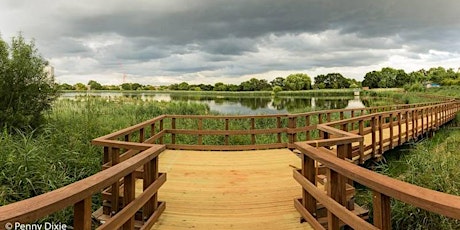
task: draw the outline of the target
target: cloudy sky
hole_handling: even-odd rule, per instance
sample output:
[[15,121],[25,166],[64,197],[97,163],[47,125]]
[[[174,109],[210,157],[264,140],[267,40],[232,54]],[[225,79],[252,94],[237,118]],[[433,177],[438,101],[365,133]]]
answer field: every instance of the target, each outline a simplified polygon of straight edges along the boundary
[[0,33],[3,39],[8,41],[20,31],[28,38],[34,38],[40,53],[54,66],[57,79],[60,83],[87,83],[91,78],[105,84],[120,84],[126,74],[126,81],[146,84],[161,85],[181,82],[213,84],[220,81],[228,83],[239,83],[252,77],[270,79],[280,76],[284,77],[291,73],[302,72],[314,77],[319,74],[338,72],[361,81],[366,72],[388,66],[410,71],[439,66],[456,69],[460,67],[460,0],[234,0],[230,1],[216,0],[112,0],[108,1],[0,0]]

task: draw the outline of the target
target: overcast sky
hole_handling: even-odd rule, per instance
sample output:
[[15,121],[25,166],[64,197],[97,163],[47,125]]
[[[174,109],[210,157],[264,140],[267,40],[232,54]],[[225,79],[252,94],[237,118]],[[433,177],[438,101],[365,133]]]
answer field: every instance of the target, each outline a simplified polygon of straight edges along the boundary
[[270,80],[279,76],[284,77],[291,73],[302,72],[314,77],[319,74],[338,72],[361,81],[367,72],[389,66],[409,71],[440,66],[457,70],[460,66],[460,0],[231,0],[155,0],[111,1],[0,0],[0,33],[3,39],[8,41],[20,31],[28,38],[34,38],[40,52],[54,67],[58,82],[74,84],[78,82],[86,83],[92,79],[104,84],[121,84],[125,73],[127,82],[138,82],[144,84],[162,85],[181,82],[213,84],[217,82],[236,83],[255,77]]

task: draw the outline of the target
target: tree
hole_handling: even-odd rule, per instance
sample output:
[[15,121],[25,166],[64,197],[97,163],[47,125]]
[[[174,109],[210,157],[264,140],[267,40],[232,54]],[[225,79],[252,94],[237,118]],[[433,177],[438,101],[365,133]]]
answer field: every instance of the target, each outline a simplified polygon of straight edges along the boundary
[[18,36],[13,38],[10,46],[0,38],[0,112],[0,127],[15,128],[23,129],[27,127],[35,128],[43,123],[43,112],[51,108],[51,102],[57,98],[57,88],[54,82],[54,76],[50,76],[44,69],[48,64],[39,54],[33,41],[27,43],[20,33]]
[[90,80],[87,85],[89,85],[91,90],[101,90],[103,88],[101,84],[93,80]]
[[378,88],[379,86],[380,76],[380,72],[378,71],[367,72],[362,83],[363,86],[365,87],[374,88]]
[[74,86],[75,90],[79,91],[83,90],[87,90],[87,88],[85,84],[81,83],[76,83]]
[[59,90],[75,90],[75,87],[69,84],[65,83],[62,84],[57,86]]
[[223,84],[225,83],[219,82],[215,84],[214,87],[214,91],[227,91],[227,85]]
[[292,74],[288,76],[287,77],[285,81],[286,88],[289,90],[306,90],[311,89],[311,81],[310,77],[306,74],[300,73],[296,73],[298,74]]
[[285,79],[282,77],[276,77],[275,79],[270,82],[271,86],[274,88],[275,86],[279,86],[283,89],[285,89]]
[[131,84],[129,83],[123,83],[121,86],[122,90],[131,90],[132,88],[131,89]]
[[178,90],[189,90],[189,84],[186,82],[181,82],[178,86]]
[[318,76],[314,78],[315,83],[315,87],[321,89],[325,88],[330,89],[332,89],[349,88],[350,84],[350,82],[344,77],[339,73],[329,73],[326,75],[318,75]]

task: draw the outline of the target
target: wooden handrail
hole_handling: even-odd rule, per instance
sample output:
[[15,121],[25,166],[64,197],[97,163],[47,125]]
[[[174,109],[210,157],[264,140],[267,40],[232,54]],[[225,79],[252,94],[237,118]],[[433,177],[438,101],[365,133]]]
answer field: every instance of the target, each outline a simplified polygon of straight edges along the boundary
[[120,163],[98,173],[86,178],[50,192],[0,207],[0,226],[5,226],[6,223],[12,223],[16,222],[27,223],[38,219],[84,200],[96,193],[118,181],[121,178],[133,172],[138,168],[155,158],[165,149],[165,145],[156,145]]
[[314,147],[305,143],[297,143],[298,148],[302,153],[315,160],[322,163],[327,167],[342,175],[367,187],[373,190],[394,198],[401,201],[429,211],[453,218],[460,219],[460,196],[452,195],[432,190],[411,184],[371,171],[333,156],[323,149]]

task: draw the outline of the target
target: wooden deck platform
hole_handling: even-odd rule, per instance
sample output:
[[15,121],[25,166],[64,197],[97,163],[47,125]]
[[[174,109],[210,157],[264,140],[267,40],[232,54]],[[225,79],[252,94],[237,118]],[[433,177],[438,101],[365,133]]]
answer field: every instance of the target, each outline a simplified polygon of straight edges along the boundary
[[[294,198],[298,198],[301,190],[292,176],[292,168],[300,168],[300,160],[290,149],[276,149],[274,150],[233,151],[205,151],[167,150],[160,155],[160,172],[166,172],[168,176],[167,183],[159,190],[159,199],[167,201],[167,208],[152,229],[291,229],[313,229],[308,223],[300,223],[300,214],[294,209],[293,202]],[[372,134],[370,133],[364,136],[364,145],[372,145]],[[390,128],[382,129],[383,139],[388,139],[390,135]],[[136,182],[138,192],[142,193],[142,179]],[[401,131],[405,140],[405,126],[401,126]],[[365,156],[371,155],[372,149],[365,151]],[[398,133],[397,127],[393,127],[393,132]],[[386,142],[384,152],[390,144]],[[376,136],[377,142],[379,138],[378,132]],[[397,138],[393,146],[397,146]]]
[[[159,199],[167,201],[167,208],[152,229],[295,229],[312,229],[308,223],[300,223],[300,215],[293,206],[293,199],[299,196],[301,189],[291,175],[293,167],[299,167],[300,162],[298,157],[286,148],[277,150],[240,151],[232,152],[167,150],[160,155],[160,171],[168,173],[168,180],[159,192]],[[142,183],[138,182],[137,188],[142,189]]]

